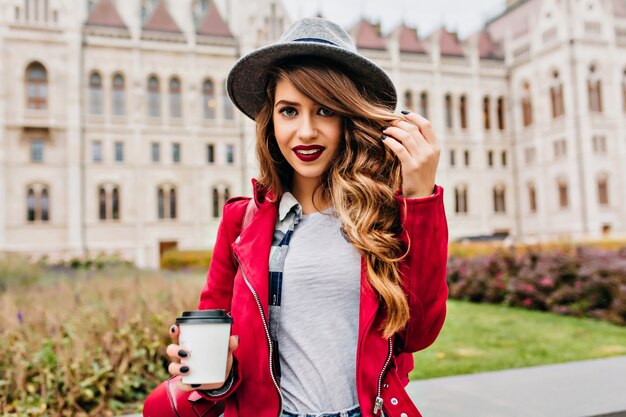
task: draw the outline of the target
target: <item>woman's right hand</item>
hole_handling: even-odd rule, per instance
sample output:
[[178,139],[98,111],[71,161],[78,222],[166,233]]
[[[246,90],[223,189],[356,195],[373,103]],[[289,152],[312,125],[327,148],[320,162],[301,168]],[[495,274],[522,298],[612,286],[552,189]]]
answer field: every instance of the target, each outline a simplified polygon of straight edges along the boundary
[[[179,325],[174,325],[170,327],[170,335],[175,343],[168,345],[166,352],[172,361],[167,369],[172,376],[184,375],[183,376],[189,373],[189,366],[180,363],[181,359],[188,356],[189,352],[185,351],[184,347],[178,345],[179,335]],[[177,385],[179,390],[185,391],[198,390],[213,390],[221,388],[225,383],[222,383],[194,385],[184,384],[179,380]],[[225,376],[225,382],[228,377],[232,368],[233,358],[232,353],[238,346],[239,336],[231,335],[229,339],[229,346],[226,371]]]

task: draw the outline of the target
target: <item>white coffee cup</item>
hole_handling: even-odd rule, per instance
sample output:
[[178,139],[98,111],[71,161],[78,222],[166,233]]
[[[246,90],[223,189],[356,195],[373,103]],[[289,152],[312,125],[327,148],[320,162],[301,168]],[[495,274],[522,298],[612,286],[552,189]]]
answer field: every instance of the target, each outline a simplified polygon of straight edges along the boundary
[[225,382],[228,353],[229,340],[232,322],[232,318],[226,315],[225,310],[199,310],[197,311],[186,311],[175,321],[179,326],[179,345],[188,353],[187,357],[181,359],[181,362],[189,367],[189,372],[181,377],[184,384],[206,384],[221,383]]

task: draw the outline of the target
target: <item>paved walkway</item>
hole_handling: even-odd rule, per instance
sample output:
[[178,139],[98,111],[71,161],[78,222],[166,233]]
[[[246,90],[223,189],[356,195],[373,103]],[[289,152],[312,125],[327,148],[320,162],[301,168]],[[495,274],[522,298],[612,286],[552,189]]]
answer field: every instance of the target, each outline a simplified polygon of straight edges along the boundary
[[[450,377],[439,378],[410,382],[406,390],[425,417],[622,417],[626,417],[626,356],[612,358],[581,361],[560,364]],[[140,417],[139,414],[126,417]]]
[[469,375],[440,378],[411,382],[407,388],[409,394],[425,417],[457,417],[461,416],[486,417],[626,417],[626,356],[613,358],[590,360]]

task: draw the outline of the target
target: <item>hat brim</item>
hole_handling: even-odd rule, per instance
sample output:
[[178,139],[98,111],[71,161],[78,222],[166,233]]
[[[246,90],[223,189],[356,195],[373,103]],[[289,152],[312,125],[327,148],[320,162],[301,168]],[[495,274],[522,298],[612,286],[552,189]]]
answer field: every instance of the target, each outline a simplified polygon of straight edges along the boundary
[[332,45],[315,42],[290,42],[275,44],[260,48],[246,55],[238,60],[231,69],[228,75],[226,85],[228,94],[235,106],[250,118],[254,119],[266,97],[265,84],[267,70],[278,62],[288,58],[310,56],[332,61],[349,73],[367,96],[375,100],[379,104],[394,110],[397,102],[397,95],[394,84],[384,70],[375,63],[367,58],[354,52]]

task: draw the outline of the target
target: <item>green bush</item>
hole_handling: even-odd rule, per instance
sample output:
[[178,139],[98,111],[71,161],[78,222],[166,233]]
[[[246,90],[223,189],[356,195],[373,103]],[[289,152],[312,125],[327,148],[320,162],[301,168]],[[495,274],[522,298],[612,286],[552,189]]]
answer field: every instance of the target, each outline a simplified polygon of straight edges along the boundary
[[160,265],[162,269],[173,270],[193,269],[196,270],[208,270],[211,261],[212,251],[190,251],[170,250],[163,254]]

